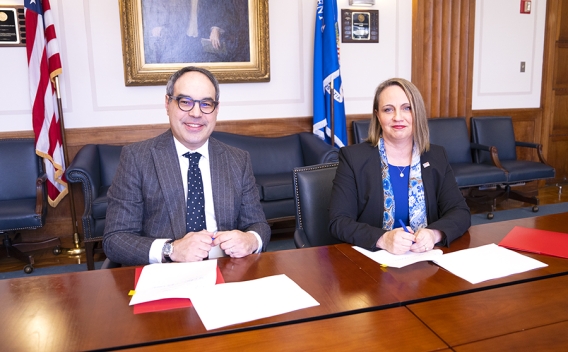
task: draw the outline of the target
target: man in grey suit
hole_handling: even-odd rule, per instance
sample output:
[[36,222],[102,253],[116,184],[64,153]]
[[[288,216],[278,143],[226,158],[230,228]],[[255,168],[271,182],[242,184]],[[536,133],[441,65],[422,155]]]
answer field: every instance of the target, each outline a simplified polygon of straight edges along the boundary
[[[218,112],[219,88],[217,80],[209,71],[196,67],[185,67],[172,75],[166,87],[165,107],[170,120],[170,130],[154,138],[126,146],[122,150],[119,166],[108,193],[108,205],[103,245],[105,253],[110,260],[125,265],[140,265],[159,262],[186,262],[203,260],[216,252],[237,258],[260,252],[265,249],[270,239],[270,230],[261,206],[248,152],[224,144],[210,136],[215,127]],[[198,231],[188,231],[186,226],[187,188],[191,192],[193,188],[188,182],[193,176],[188,175],[189,155],[195,152],[201,153],[198,164],[202,178],[204,206],[205,229]]]

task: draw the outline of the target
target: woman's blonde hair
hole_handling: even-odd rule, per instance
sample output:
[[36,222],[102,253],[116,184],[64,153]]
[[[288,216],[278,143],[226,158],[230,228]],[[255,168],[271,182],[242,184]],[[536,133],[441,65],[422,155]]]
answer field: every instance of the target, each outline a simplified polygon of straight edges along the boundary
[[429,150],[430,145],[429,138],[429,133],[426,110],[424,102],[420,92],[414,84],[402,78],[392,78],[383,82],[377,87],[374,98],[372,119],[369,128],[368,141],[374,146],[378,146],[379,140],[382,134],[382,129],[377,115],[379,111],[379,96],[387,87],[394,86],[399,86],[405,93],[410,103],[413,120],[413,140],[421,154]]

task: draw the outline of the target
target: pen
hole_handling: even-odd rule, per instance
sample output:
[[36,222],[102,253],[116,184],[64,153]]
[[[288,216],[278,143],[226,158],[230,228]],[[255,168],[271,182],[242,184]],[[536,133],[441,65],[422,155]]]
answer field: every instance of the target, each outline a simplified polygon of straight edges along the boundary
[[404,230],[405,232],[409,233],[409,232],[404,223],[401,218],[400,220],[399,218],[399,222],[401,226]]
[[[405,232],[410,233],[402,220],[403,219],[399,219],[399,222],[401,226],[404,230]],[[412,241],[412,244],[415,244],[415,241]]]

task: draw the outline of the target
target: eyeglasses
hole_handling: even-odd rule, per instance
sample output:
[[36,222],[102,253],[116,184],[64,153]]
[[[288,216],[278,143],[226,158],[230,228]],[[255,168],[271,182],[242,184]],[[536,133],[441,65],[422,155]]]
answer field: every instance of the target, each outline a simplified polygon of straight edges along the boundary
[[202,113],[207,114],[211,114],[216,108],[219,102],[208,98],[200,100],[195,100],[189,97],[185,96],[175,96],[169,95],[169,98],[176,100],[179,108],[183,111],[188,112],[192,110],[197,102]]

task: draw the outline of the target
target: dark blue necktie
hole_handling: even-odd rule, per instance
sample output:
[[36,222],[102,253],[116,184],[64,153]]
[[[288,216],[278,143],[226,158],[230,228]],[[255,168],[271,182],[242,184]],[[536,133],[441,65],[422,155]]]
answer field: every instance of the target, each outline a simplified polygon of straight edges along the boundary
[[190,152],[184,154],[185,157],[189,158],[189,164],[187,181],[188,187],[186,217],[186,232],[195,232],[200,231],[206,228],[203,185],[201,172],[198,165],[201,154],[197,153],[188,153]]

